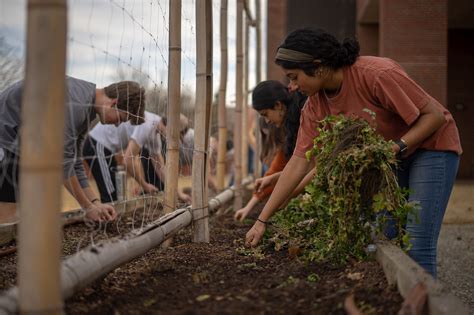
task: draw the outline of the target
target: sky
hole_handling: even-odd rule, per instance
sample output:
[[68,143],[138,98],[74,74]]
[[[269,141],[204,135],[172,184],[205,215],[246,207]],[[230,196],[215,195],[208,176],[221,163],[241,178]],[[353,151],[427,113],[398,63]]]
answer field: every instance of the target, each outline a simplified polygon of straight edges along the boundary
[[[167,87],[168,66],[169,0],[68,0],[68,27],[67,74],[79,78],[96,83],[98,87],[105,86],[117,80],[119,69],[126,74],[138,71],[149,77],[150,86]],[[195,51],[196,37],[195,14],[195,0],[182,0],[181,26],[182,30],[182,64],[181,75],[182,89],[195,91],[196,64]],[[0,36],[24,58],[25,53],[26,23],[26,0],[0,0]],[[229,59],[228,68],[227,103],[231,105],[235,101],[236,19],[236,0],[228,0],[228,53]],[[213,89],[216,93],[219,88],[220,62],[219,24],[220,18],[220,0],[213,0]],[[249,62],[250,74],[249,87],[256,85],[255,78],[255,32],[251,30],[250,41],[251,41]],[[265,41],[262,47],[262,64],[265,65]],[[250,7],[254,10],[255,0],[249,0]],[[262,15],[262,28],[266,26],[266,18]],[[262,13],[265,13],[266,0],[262,2]]]

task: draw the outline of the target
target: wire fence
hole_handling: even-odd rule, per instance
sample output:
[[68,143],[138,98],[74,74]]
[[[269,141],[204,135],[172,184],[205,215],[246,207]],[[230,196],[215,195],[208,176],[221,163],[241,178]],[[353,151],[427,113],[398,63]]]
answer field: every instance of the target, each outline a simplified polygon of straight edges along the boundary
[[[193,157],[196,153],[196,117],[197,54],[196,7],[199,1],[182,1],[181,19],[180,116],[178,125],[169,125],[168,73],[172,71],[169,60],[170,20],[170,2],[165,0],[151,1],[82,0],[68,2],[67,47],[65,93],[65,132],[63,172],[64,186],[61,199],[62,211],[80,210],[86,217],[86,227],[64,236],[68,246],[62,254],[71,255],[90,245],[145,227],[164,214],[160,204],[147,201],[141,196],[154,196],[162,199],[167,177],[178,177],[178,207],[190,206],[192,199]],[[20,171],[20,144],[26,140],[20,138],[22,93],[25,83],[23,79],[26,51],[26,1],[0,3],[1,19],[0,25],[1,99],[5,108],[13,113],[5,125],[15,125],[13,131],[0,138],[0,159],[1,163],[0,185],[11,187],[10,199],[2,200],[0,220],[16,223],[22,217],[14,204],[20,200],[18,175]],[[212,95],[207,146],[202,153],[208,160],[205,169],[207,180],[202,184],[208,186],[211,197],[223,189],[216,186],[217,153],[219,146],[217,106],[220,70],[220,30],[217,26],[220,20],[221,1],[214,0],[211,5],[213,30],[207,36],[212,36]],[[249,78],[235,78],[236,49],[237,37],[236,26],[237,0],[228,2],[228,29],[229,71],[227,87],[227,134],[226,147],[225,188],[233,183],[233,116],[236,99],[236,80],[249,80],[254,84],[256,75],[255,52],[249,55]],[[179,131],[179,166],[177,174],[166,174],[169,133],[171,129]],[[141,107],[145,104],[145,113],[133,109],[132,94],[137,84]],[[126,108],[120,108],[120,82],[126,82]],[[141,206],[120,212],[120,206],[128,207],[127,200],[145,200]],[[137,125],[127,119],[143,115],[144,123]],[[255,33],[251,32],[247,42],[255,44]],[[8,279],[3,282],[3,290],[13,284]],[[248,102],[248,91],[244,97],[244,107]],[[105,110],[106,105],[115,110],[113,113]],[[116,220],[107,221],[117,213]],[[243,133],[248,130],[247,126],[242,126]]]

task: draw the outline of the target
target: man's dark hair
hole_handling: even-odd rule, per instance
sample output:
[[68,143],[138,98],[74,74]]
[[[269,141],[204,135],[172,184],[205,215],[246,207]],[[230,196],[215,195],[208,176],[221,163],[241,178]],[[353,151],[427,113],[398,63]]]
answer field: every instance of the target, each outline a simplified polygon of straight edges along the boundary
[[131,81],[123,81],[114,83],[104,88],[104,91],[107,97],[113,99],[117,98],[117,109],[124,111],[128,113],[128,119],[133,125],[137,125],[142,123],[146,120],[144,119],[145,103],[145,92],[144,88],[140,86],[137,82]]

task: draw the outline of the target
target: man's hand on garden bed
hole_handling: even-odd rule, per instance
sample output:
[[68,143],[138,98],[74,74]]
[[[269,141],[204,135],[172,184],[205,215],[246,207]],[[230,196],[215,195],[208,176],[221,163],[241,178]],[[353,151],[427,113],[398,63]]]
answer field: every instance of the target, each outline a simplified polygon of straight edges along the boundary
[[114,220],[117,216],[117,214],[115,210],[112,206],[107,204],[98,203],[96,204],[92,204],[89,208],[85,210],[85,215],[86,219],[87,219],[98,222],[110,221]]

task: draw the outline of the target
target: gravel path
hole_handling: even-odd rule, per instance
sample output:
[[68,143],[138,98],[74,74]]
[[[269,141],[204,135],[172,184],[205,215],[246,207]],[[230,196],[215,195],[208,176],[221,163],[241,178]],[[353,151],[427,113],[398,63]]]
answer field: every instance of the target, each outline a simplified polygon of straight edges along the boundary
[[460,298],[465,304],[469,306],[472,314],[474,314],[474,224],[466,224],[462,225],[454,224],[443,224],[441,231],[438,246],[438,278],[445,287],[452,293]]

